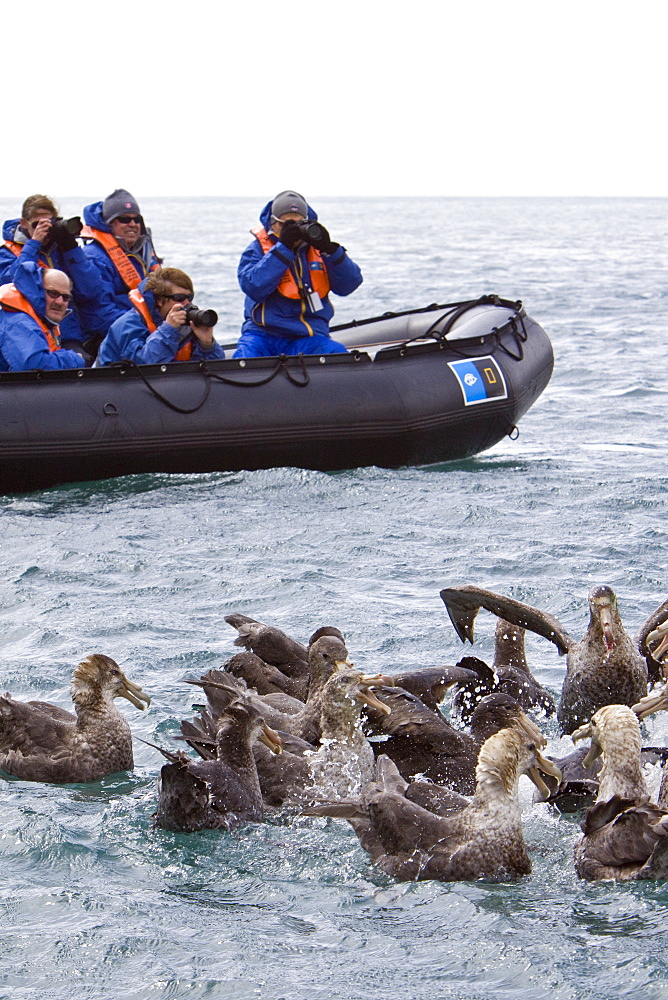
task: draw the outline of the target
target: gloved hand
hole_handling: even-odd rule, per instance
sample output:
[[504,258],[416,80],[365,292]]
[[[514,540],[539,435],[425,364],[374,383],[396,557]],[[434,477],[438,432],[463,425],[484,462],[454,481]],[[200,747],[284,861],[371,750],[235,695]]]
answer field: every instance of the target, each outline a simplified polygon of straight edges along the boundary
[[332,254],[341,244],[331,241],[329,233],[325,227],[318,223],[318,225],[322,231],[321,235],[316,239],[307,240],[313,248],[323,253]]
[[63,223],[52,226],[51,235],[53,240],[60,250],[64,251],[72,250],[78,246],[76,238],[66,227]]
[[282,223],[281,232],[279,239],[289,250],[294,250],[300,242],[303,242],[303,238],[297,220],[289,219]]

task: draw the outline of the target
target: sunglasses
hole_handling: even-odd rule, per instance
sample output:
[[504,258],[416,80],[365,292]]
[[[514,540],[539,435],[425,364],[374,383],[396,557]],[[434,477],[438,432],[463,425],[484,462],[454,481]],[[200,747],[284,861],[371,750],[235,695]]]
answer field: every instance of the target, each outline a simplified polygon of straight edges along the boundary
[[115,221],[117,221],[123,224],[136,223],[141,223],[141,216],[135,216],[123,215],[121,216],[117,216]]
[[64,303],[66,304],[70,302],[72,298],[72,294],[66,293],[62,293],[52,289],[44,288],[46,294],[54,301],[59,300],[57,299],[62,298]]
[[182,303],[187,301],[192,302],[194,298],[194,294],[186,293],[174,293],[176,294],[165,295],[164,298],[169,299],[177,303]]

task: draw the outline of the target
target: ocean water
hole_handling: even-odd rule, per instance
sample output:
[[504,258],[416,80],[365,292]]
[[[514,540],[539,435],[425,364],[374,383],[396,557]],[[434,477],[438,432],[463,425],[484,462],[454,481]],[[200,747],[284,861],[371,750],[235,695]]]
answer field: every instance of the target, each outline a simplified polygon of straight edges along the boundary
[[[235,649],[224,615],[236,610],[279,626],[303,641],[320,624],[342,628],[354,663],[370,672],[455,662],[464,653],[438,595],[447,584],[476,583],[552,612],[576,638],[587,625],[587,591],[601,582],[614,586],[626,626],[633,633],[666,596],[666,335],[668,304],[665,264],[668,203],[649,199],[313,199],[322,219],[364,269],[365,283],[350,299],[337,301],[338,321],[495,292],[522,301],[553,339],[556,371],[545,393],[519,423],[520,435],[473,459],[429,468],[359,469],[330,475],[284,468],[257,472],[136,476],[0,498],[0,684],[17,697],[46,699],[68,706],[71,670],[89,652],[107,652],[154,698],[145,714],[122,704],[137,738],[165,743],[192,709],[193,689],[183,681],[223,662]],[[668,887],[661,884],[583,884],[571,862],[579,823],[532,804],[530,785],[522,786],[525,833],[532,852],[533,874],[517,882],[398,883],[373,868],[344,821],[303,818],[243,827],[234,833],[172,834],[152,827],[160,755],[137,739],[134,771],[90,785],[64,787],[0,780],[0,997],[21,1000],[170,1000],[188,997],[221,1000],[427,1000],[668,998]],[[254,199],[142,200],[159,253],[194,276],[200,304],[221,312],[221,339],[234,338],[242,315],[235,268],[260,206]],[[565,666],[552,644],[529,635],[526,648],[535,674],[558,696]],[[494,619],[481,611],[472,652],[491,657]],[[648,723],[648,741],[664,744],[668,736],[665,714]],[[543,725],[553,752],[571,746],[550,720]],[[64,201],[63,214],[75,214],[86,199]],[[3,219],[18,215],[17,205],[3,200]]]

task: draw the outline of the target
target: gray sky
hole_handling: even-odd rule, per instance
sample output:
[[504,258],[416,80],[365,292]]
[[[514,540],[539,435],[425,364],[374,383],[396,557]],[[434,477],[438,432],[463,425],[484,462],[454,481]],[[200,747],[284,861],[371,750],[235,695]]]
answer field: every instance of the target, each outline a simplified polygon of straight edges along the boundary
[[610,0],[503,0],[446,0],[398,5],[374,0],[340,0],[328,3],[229,2],[93,2],[32,0],[3,7],[5,126],[3,132],[2,195],[21,197],[39,190],[58,198],[76,194],[103,197],[119,185],[137,195],[267,195],[286,186],[320,195],[668,195],[665,161],[665,58],[668,18],[664,4]]

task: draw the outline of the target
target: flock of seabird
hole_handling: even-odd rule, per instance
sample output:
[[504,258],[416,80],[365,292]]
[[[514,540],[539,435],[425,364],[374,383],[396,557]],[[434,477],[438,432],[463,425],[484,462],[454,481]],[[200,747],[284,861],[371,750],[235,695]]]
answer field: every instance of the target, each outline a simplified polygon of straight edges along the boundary
[[[179,832],[232,828],[281,814],[336,817],[348,821],[374,864],[393,878],[455,880],[526,875],[532,866],[524,839],[518,791],[520,776],[527,775],[536,787],[534,797],[561,812],[584,810],[581,835],[573,855],[578,876],[591,880],[667,879],[668,871],[668,749],[642,746],[642,721],[668,704],[668,600],[655,611],[633,640],[624,630],[611,587],[596,587],[589,595],[590,621],[582,640],[574,641],[555,618],[528,605],[472,585],[442,589],[441,597],[460,640],[474,642],[474,621],[481,607],[498,616],[493,665],[466,655],[454,666],[426,667],[395,675],[361,673],[351,662],[342,632],[330,625],[317,630],[305,646],[277,628],[237,613],[224,619],[237,631],[235,645],[244,648],[221,667],[190,681],[203,697],[193,718],[182,720],[174,747],[154,746],[166,758],[158,780],[156,826]],[[65,783],[90,782],[133,767],[132,732],[113,702],[120,695],[142,710],[151,700],[107,655],[92,654],[75,669],[71,689],[74,713],[45,702],[0,697],[0,769],[22,780]],[[559,704],[533,677],[525,656],[524,637],[527,629],[548,638],[568,660]],[[591,743],[556,761],[543,755],[547,742],[535,720],[556,713],[562,733]],[[656,802],[651,801],[642,768],[645,761],[659,762],[665,770]],[[452,724],[439,709],[448,691],[451,695]]]

